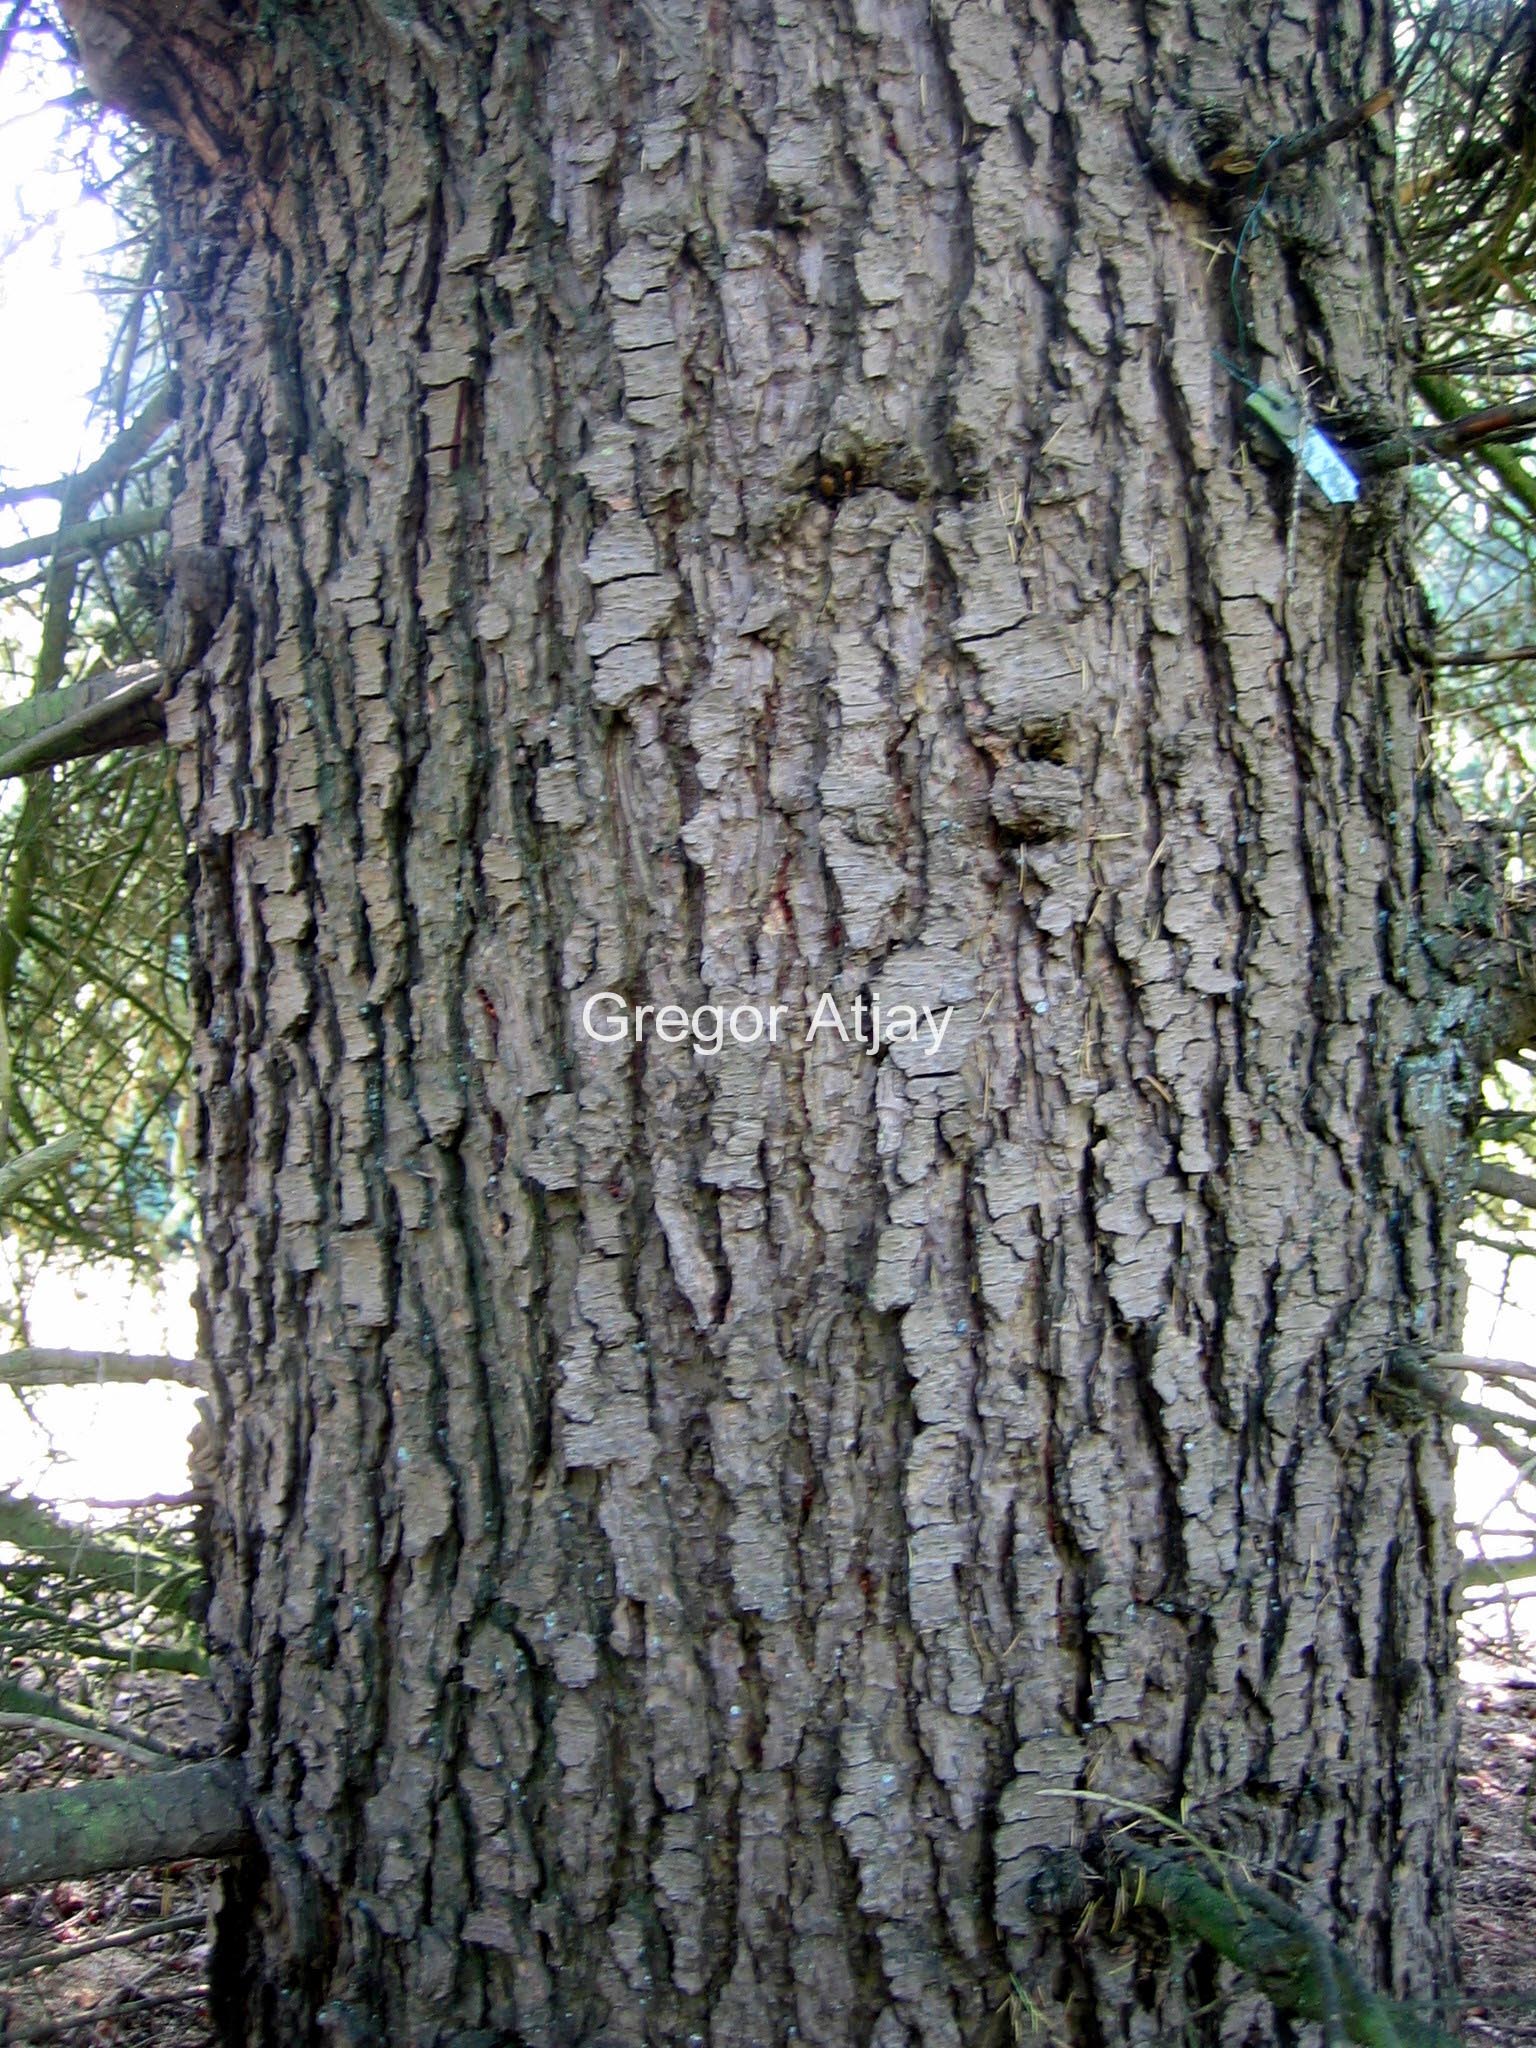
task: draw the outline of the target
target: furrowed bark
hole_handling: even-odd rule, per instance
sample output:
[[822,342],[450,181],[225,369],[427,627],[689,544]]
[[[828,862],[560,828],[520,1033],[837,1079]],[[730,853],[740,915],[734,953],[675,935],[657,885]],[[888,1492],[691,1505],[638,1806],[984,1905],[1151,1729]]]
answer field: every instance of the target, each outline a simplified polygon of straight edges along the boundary
[[162,1380],[201,1389],[209,1378],[201,1361],[164,1355],[82,1351],[28,1347],[0,1354],[0,1384],[19,1387],[74,1386],[101,1384],[147,1384]]
[[[1479,1079],[1478,1000],[1444,965],[1460,943],[1420,733],[1431,651],[1390,481],[1331,511],[1245,445],[1228,279],[1209,264],[1210,221],[1157,186],[1136,142],[1158,97],[1225,94],[1257,136],[1304,134],[1383,86],[1391,51],[1346,11],[933,3],[272,9],[242,38],[226,11],[70,0],[113,90],[163,130],[186,469],[171,539],[235,565],[167,709],[192,849],[204,1332],[222,1461],[213,1515],[215,1676],[260,1818],[219,1942],[224,2038],[258,2048],[339,2039],[957,2048],[986,2040],[1017,1981],[1059,2042],[1282,2039],[1283,2022],[1209,1958],[1172,1965],[1041,1903],[1075,1787],[1211,1818],[1240,1803],[1307,1903],[1344,1914],[1362,1982],[1425,1999],[1449,1978],[1455,1573],[1448,1420],[1377,1396],[1389,1357],[1457,1343],[1460,1140]],[[1386,140],[1368,127],[1278,178],[1238,284],[1254,365],[1369,417],[1406,417]],[[753,1045],[594,1038],[582,1013],[603,990],[649,1005],[782,1007],[787,1027]],[[943,1041],[865,1048],[807,1025],[823,994],[949,1014]]]
[[164,1771],[0,1798],[0,1893],[25,1886],[182,1859],[229,1857],[240,1851],[249,1835],[239,1768],[224,1760]]

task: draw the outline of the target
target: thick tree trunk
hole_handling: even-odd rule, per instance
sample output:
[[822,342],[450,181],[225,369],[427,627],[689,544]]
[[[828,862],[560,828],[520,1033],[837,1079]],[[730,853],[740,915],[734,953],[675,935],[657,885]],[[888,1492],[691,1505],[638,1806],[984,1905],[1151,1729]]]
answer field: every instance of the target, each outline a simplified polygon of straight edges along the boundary
[[[238,33],[231,9],[74,4],[106,87],[164,129],[188,472],[172,538],[234,566],[227,609],[182,593],[168,661],[194,867],[206,1343],[225,1443],[211,1635],[263,1846],[223,1922],[227,2038],[248,2043],[969,2044],[1005,2038],[1030,2001],[1058,2041],[1279,2038],[1264,1999],[1060,1872],[1123,1799],[1284,1869],[1375,1985],[1421,1999],[1448,1981],[1454,1556],[1445,1434],[1372,1400],[1393,1348],[1457,1344],[1451,1169],[1471,1072],[1431,929],[1443,912],[1420,742],[1422,642],[1390,481],[1336,510],[1245,450],[1239,368],[1360,415],[1403,412],[1386,140],[1372,127],[1231,202],[1174,197],[1148,166],[1179,102],[1259,152],[1381,86],[1388,28],[1351,10],[903,1],[272,7]],[[601,1042],[582,1019],[601,991],[638,1004],[785,1006],[777,1043]],[[807,1029],[821,995],[954,1010],[942,1042],[857,1046]]]

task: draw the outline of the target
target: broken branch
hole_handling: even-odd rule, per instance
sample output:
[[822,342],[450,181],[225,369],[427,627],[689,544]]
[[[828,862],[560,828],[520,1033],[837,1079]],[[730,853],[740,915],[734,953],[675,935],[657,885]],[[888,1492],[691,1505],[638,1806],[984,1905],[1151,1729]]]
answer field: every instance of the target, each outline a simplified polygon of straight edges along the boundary
[[164,1771],[17,1795],[0,1801],[0,1891],[170,1861],[232,1855],[241,1848],[249,1832],[240,1770],[231,1761],[221,1760]]
[[38,693],[0,714],[0,777],[18,775],[123,748],[152,743],[165,737],[164,709],[155,699],[165,680],[157,664],[150,663],[106,673],[72,686]]

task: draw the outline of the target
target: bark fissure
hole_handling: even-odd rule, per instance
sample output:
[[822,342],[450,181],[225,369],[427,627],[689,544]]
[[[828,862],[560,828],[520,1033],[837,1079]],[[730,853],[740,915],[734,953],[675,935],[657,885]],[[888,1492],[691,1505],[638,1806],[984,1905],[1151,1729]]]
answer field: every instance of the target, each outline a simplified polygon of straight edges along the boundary
[[[961,1],[501,10],[445,3],[423,10],[284,11],[207,62],[263,87],[261,157],[219,82],[119,93],[163,126],[217,108],[165,156],[189,469],[171,540],[230,552],[236,587],[167,709],[194,856],[207,1343],[224,1451],[211,1634],[264,1855],[243,1876],[230,2039],[655,2043],[973,2044],[1008,2022],[1010,1972],[1063,2040],[1276,2037],[1253,1994],[1163,1964],[1049,1902],[1074,1786],[1189,1814],[1352,1916],[1387,1988],[1417,1996],[1441,1978],[1450,1742],[1446,1444],[1437,1422],[1403,1435],[1365,1394],[1391,1348],[1452,1343],[1454,1150],[1470,1080],[1423,933],[1442,885],[1420,850],[1414,602],[1388,514],[1323,510],[1242,447],[1229,372],[1230,278],[1210,268],[1198,209],[1159,190],[1136,145],[1153,88],[1229,99],[1261,133],[1296,134],[1367,94],[1380,62],[1331,11],[1265,21],[1259,51],[1214,10]],[[1239,287],[1254,361],[1318,365],[1341,398],[1389,401],[1388,157],[1364,130],[1322,160],[1351,202],[1304,242],[1250,237]],[[581,1017],[602,990],[634,1003],[785,1008],[775,1043],[599,1042]],[[805,1028],[822,994],[948,1014],[943,1044],[861,1047]],[[71,7],[155,35],[148,4]]]

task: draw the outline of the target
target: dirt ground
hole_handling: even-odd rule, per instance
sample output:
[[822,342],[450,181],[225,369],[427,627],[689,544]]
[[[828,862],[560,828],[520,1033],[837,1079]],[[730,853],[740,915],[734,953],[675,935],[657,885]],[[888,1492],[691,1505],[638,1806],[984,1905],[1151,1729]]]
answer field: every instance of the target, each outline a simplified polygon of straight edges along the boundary
[[[208,1906],[213,1866],[185,1861],[159,1868],[32,1888],[0,1898],[0,2048],[46,2043],[72,2048],[211,2048],[205,1992],[209,1952]],[[127,1680],[110,1704],[112,1721],[181,1753],[212,1740],[212,1703],[202,1685],[170,1678]],[[125,1766],[110,1752],[8,1728],[0,1731],[0,1793],[22,1792],[118,1772]]]
[[[73,2048],[213,2048],[204,1993],[209,1952],[207,1917],[212,1867],[183,1863],[157,1869],[42,1887],[0,1898],[0,2048],[50,2043]],[[1456,2031],[1470,2048],[1536,2048],[1536,1661],[1483,1650],[1466,1661],[1460,1773],[1462,1858],[1457,1914],[1465,1990]],[[29,1790],[122,1768],[105,1752],[0,1729],[0,1793]],[[182,1749],[206,1726],[207,1699],[195,1684],[145,1680],[125,1690],[113,1704],[114,1718]]]
[[1536,1661],[1529,1653],[1484,1651],[1464,1659],[1460,1776],[1461,1868],[1457,1890],[1457,1925],[1465,1998],[1461,2027],[1466,2042],[1495,2048],[1536,2048]]

